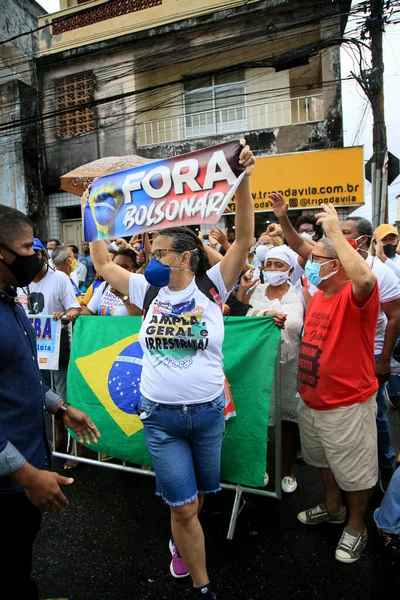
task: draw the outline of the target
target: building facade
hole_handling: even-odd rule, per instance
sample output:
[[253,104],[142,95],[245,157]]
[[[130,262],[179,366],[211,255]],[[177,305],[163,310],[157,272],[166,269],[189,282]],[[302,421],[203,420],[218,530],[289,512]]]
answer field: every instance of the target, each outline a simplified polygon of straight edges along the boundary
[[0,0],[0,8],[2,16],[0,20],[0,107],[0,184],[1,194],[0,203],[20,210],[28,215],[36,224],[38,235],[47,231],[47,221],[41,179],[40,159],[41,151],[41,132],[38,121],[38,84],[36,75],[35,60],[38,54],[39,42],[37,33],[22,35],[26,32],[36,31],[38,24],[38,17],[46,11],[33,0]]
[[[339,47],[351,1],[301,0],[223,0],[93,0],[88,2],[61,0],[61,11],[40,19],[40,57],[37,62],[45,155],[44,188],[49,206],[49,236],[62,238],[64,242],[80,242],[80,198],[60,191],[59,176],[76,167],[105,156],[136,154],[155,159],[181,154],[243,136],[258,156],[339,147],[343,146]],[[264,225],[269,213],[258,213],[256,219],[258,229]]]

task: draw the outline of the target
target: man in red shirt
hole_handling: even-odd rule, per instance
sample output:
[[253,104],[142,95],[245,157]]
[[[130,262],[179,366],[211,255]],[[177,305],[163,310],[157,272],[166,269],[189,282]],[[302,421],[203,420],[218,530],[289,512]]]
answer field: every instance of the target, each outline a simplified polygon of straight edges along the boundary
[[378,476],[376,415],[376,396],[378,382],[375,376],[374,339],[380,304],[376,278],[369,266],[350,244],[341,232],[336,210],[332,205],[324,206],[324,212],[317,214],[318,224],[323,225],[326,237],[315,244],[305,268],[309,281],[318,287],[318,292],[313,296],[305,318],[304,332],[299,359],[300,404],[298,408],[302,453],[306,462],[320,468],[327,500],[313,508],[300,512],[297,519],[308,525],[326,522],[340,524],[347,520],[346,508],[342,505],[342,490],[346,493],[349,518],[334,555],[341,562],[350,563],[359,559],[367,542],[367,531],[363,520],[370,490],[376,483]]

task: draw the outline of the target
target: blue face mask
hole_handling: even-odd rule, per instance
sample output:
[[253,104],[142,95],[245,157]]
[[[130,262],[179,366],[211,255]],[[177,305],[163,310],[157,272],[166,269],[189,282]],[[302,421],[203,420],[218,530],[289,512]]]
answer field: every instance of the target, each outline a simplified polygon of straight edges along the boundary
[[148,283],[153,286],[158,287],[163,287],[169,284],[172,268],[168,265],[162,263],[154,258],[151,258],[149,263],[145,270],[144,275]]
[[305,274],[309,282],[314,285],[317,286],[323,281],[328,279],[332,276],[338,272],[335,271],[323,277],[320,276],[320,270],[322,266],[331,262],[336,259],[332,259],[322,263],[318,263],[312,262],[308,260],[305,266]]

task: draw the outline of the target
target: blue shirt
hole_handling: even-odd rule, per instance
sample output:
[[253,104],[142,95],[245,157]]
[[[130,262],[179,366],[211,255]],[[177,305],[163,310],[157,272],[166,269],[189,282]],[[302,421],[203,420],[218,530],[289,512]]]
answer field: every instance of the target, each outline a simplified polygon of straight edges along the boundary
[[78,256],[78,261],[86,266],[87,270],[87,274],[85,282],[84,282],[87,289],[90,286],[94,279],[96,272],[95,268],[94,267],[93,261],[90,255],[83,255],[83,254]]
[[37,360],[36,343],[36,336],[22,306],[16,303],[17,294],[13,288],[9,287],[0,291],[0,493],[20,492],[23,488],[8,475],[16,471],[27,461],[38,469],[48,469],[51,462],[51,452],[46,433],[45,416],[45,408],[55,407],[61,400],[59,396],[43,384]]

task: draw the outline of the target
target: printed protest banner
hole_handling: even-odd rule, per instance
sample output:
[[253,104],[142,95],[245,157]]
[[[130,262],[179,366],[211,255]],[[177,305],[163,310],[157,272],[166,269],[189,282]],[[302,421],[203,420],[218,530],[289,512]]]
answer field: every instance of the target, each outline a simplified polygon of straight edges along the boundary
[[[364,164],[362,147],[352,147],[334,149],[274,155],[258,158],[250,182],[255,211],[265,211],[272,210],[272,204],[269,198],[270,192],[279,192],[285,197],[290,209],[298,209],[317,208],[322,204],[331,203],[335,206],[355,206],[364,204]],[[235,213],[235,202],[234,197],[228,206]]]
[[[68,402],[90,414],[101,434],[97,450],[111,456],[138,464],[151,466],[151,461],[145,445],[143,426],[135,409],[140,400],[139,388],[143,353],[137,337],[142,322],[140,317],[94,318],[80,316],[75,325],[68,376]],[[280,336],[280,330],[275,326],[271,317],[230,317],[225,322],[224,369],[235,404],[236,416],[227,421],[222,457],[222,480],[252,486],[262,486],[266,467],[268,418],[271,391]]]
[[58,370],[59,366],[60,336],[61,336],[61,321],[59,320],[55,321],[53,315],[36,315],[32,316],[28,315],[28,318],[36,334],[37,351],[39,367],[41,369],[54,370]]
[[244,175],[244,168],[238,163],[241,147],[237,140],[187,154],[156,162],[96,179],[93,183],[88,197],[83,203],[82,210],[85,241],[129,236],[143,232],[163,229],[174,226],[217,223]]

